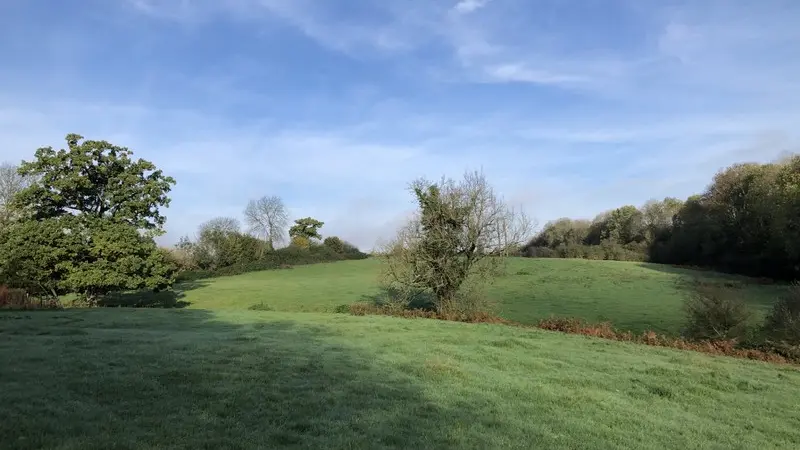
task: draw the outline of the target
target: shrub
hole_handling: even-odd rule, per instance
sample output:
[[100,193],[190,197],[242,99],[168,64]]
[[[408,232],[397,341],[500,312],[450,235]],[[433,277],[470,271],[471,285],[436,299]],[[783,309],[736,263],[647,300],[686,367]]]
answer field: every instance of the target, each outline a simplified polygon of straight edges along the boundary
[[27,295],[25,291],[21,289],[10,289],[5,286],[0,286],[0,307],[5,308],[10,308],[17,307],[23,305],[27,302]]
[[259,260],[241,262],[221,267],[214,270],[187,270],[179,273],[175,280],[179,282],[193,281],[206,278],[211,278],[219,276],[228,276],[257,271],[281,269],[287,269],[297,265],[303,265],[352,259],[363,259],[369,256],[357,250],[350,252],[345,241],[345,250],[350,253],[339,254],[326,245],[313,245],[308,248],[302,248],[292,245],[266,253]]
[[309,238],[305,236],[293,236],[291,239],[290,245],[301,249],[307,249],[311,246],[311,242]]
[[18,310],[41,309],[56,309],[62,307],[57,299],[49,299],[32,297],[23,289],[10,288],[0,285],[0,309],[13,309]]
[[763,328],[763,334],[771,339],[786,343],[790,345],[800,345],[800,283],[794,283],[789,289],[787,293],[779,299],[766,319]]
[[551,248],[539,246],[532,246],[523,249],[521,254],[525,257],[536,258],[551,258],[556,257],[555,251]]
[[748,327],[753,316],[746,303],[731,290],[715,286],[699,286],[695,291],[685,302],[684,307],[688,321],[685,333],[689,338],[700,339],[720,340],[729,339],[740,339],[745,337],[749,331]]
[[273,308],[269,305],[263,302],[260,303],[251,305],[248,309],[248,310],[259,311],[273,311]]
[[344,241],[339,238],[335,236],[324,238],[323,245],[331,249],[337,253],[345,253],[345,245]]

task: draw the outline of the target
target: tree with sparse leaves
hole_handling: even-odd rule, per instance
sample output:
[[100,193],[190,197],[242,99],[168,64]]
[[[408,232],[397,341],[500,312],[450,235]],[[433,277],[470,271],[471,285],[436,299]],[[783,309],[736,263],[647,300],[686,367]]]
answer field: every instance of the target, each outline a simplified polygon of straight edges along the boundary
[[262,254],[265,243],[253,236],[241,232],[238,220],[228,217],[216,217],[200,225],[196,242],[191,245],[193,261],[200,269],[213,270],[223,267],[255,261]]
[[[66,136],[67,148],[56,151],[51,146],[37,149],[34,161],[23,162],[19,168],[19,175],[31,177],[37,180],[14,196],[13,205],[22,216],[18,223],[5,232],[1,243],[3,252],[12,255],[11,260],[4,259],[0,268],[5,278],[37,281],[35,274],[50,271],[52,280],[59,289],[77,292],[90,304],[95,304],[100,297],[112,291],[145,288],[160,289],[170,285],[174,268],[166,260],[153,241],[153,236],[163,234],[164,217],[158,209],[169,204],[168,193],[175,181],[158,170],[153,163],[142,159],[133,160],[131,150],[104,141],[86,140],[75,133]],[[31,260],[26,263],[21,255],[29,255]]]
[[414,296],[424,293],[432,295],[436,309],[442,314],[470,312],[483,306],[467,293],[476,294],[472,289],[478,289],[500,274],[507,256],[517,253],[520,247],[530,236],[532,223],[525,214],[510,207],[498,196],[481,173],[466,173],[460,183],[447,178],[436,184],[420,178],[411,187],[419,205],[416,217],[400,230],[395,240],[390,242],[385,252],[384,280],[390,289],[401,294],[401,301],[409,301]]
[[10,163],[3,163],[0,167],[0,224],[4,223],[12,219],[13,213],[13,201],[17,193],[26,188],[34,181],[32,177],[20,174],[17,166]]
[[254,234],[264,239],[267,244],[267,250],[273,250],[275,245],[283,242],[285,230],[288,224],[288,213],[284,204],[280,197],[274,196],[266,196],[256,200],[251,200],[246,207],[244,214],[248,225]]

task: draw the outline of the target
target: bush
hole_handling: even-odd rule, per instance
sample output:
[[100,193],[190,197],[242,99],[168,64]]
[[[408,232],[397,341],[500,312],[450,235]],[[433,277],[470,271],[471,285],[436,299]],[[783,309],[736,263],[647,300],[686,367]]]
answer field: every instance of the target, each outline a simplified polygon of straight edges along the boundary
[[273,311],[274,309],[269,305],[263,302],[260,303],[251,305],[248,309],[248,310],[257,311]]
[[699,286],[691,296],[685,302],[684,307],[688,322],[685,332],[687,336],[695,339],[714,340],[743,339],[748,335],[750,321],[753,315],[744,301],[731,290],[715,286]]
[[339,238],[335,236],[331,236],[333,237],[328,237],[324,239],[323,244],[325,246],[340,254],[345,252],[345,245],[344,241]]
[[784,342],[790,345],[800,345],[800,283],[794,283],[786,294],[774,305],[772,310],[766,319],[763,328],[763,332],[769,339]]
[[547,247],[537,246],[533,246],[522,249],[521,256],[533,258],[551,258],[556,257],[555,251]]
[[36,298],[28,295],[24,289],[9,288],[6,286],[0,286],[0,309],[28,310],[31,309],[56,309],[62,307],[57,299],[52,299]]
[[634,244],[621,245],[610,242],[603,242],[599,245],[567,244],[560,244],[553,248],[537,246],[530,246],[524,249],[521,254],[526,257],[543,258],[555,258],[578,259],[601,260],[632,261],[645,261],[648,259],[647,248],[642,244]]
[[296,265],[303,265],[346,260],[363,259],[369,256],[357,250],[353,251],[346,248],[350,244],[345,243],[345,250],[350,253],[339,254],[326,245],[313,245],[308,248],[302,248],[292,245],[267,253],[261,258],[255,261],[237,263],[212,270],[187,270],[178,274],[176,281],[180,282],[193,281],[206,278],[237,275],[256,271],[286,269]]
[[308,237],[304,236],[293,236],[290,242],[290,246],[302,249],[308,249],[311,245],[311,241]]

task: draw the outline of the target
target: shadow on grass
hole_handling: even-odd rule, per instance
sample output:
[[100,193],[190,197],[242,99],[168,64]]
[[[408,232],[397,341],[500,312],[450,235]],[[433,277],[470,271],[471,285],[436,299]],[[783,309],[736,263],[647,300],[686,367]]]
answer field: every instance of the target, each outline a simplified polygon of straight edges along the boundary
[[176,284],[173,288],[156,292],[151,290],[144,290],[112,293],[99,301],[98,305],[102,307],[125,307],[148,308],[184,308],[191,303],[184,300],[186,291],[202,288],[210,283],[206,280],[197,280],[195,281],[188,281]]
[[215,321],[208,312],[192,310],[102,310],[66,311],[36,315],[31,320],[11,321],[0,328],[0,405],[0,441],[17,449],[40,448],[215,448],[365,448],[489,448],[492,437],[466,431],[483,419],[471,408],[456,409],[429,401],[415,377],[382,363],[375,352],[349,347],[321,327],[292,322],[258,322],[246,325]]
[[744,275],[721,272],[711,268],[665,264],[651,263],[637,263],[638,266],[644,268],[664,273],[667,273],[687,278],[717,280],[722,283],[726,282],[741,285],[772,285],[781,286],[787,284],[767,278],[761,277],[752,277]]

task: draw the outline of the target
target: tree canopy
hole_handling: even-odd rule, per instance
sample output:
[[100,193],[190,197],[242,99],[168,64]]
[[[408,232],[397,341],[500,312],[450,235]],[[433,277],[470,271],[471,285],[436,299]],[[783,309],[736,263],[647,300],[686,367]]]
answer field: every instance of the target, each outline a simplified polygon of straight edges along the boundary
[[299,237],[309,239],[321,239],[321,235],[319,234],[319,230],[325,223],[307,216],[307,218],[296,219],[294,224],[289,230],[290,237]]
[[38,220],[68,215],[97,219],[106,218],[127,223],[137,228],[160,233],[165,221],[159,208],[168,206],[170,201],[168,194],[176,180],[165,175],[151,162],[141,159],[133,160],[131,150],[100,140],[84,140],[83,136],[69,133],[66,137],[67,148],[56,151],[51,147],[42,147],[35,151],[35,160],[23,162],[19,168],[19,173],[24,176],[37,177],[37,182],[17,193],[14,199],[15,204],[22,209],[28,211]]
[[702,266],[730,272],[780,279],[797,279],[800,275],[800,154],[769,164],[749,163],[734,164],[718,172],[705,190],[682,201],[671,197],[646,202],[641,208],[627,205],[597,216],[587,231],[585,221],[562,219],[549,223],[526,247],[525,253],[535,256],[584,257],[606,259],[636,259],[662,263]]
[[132,159],[130,150],[103,141],[85,140],[77,133],[66,136],[68,148],[57,151],[48,146],[35,151],[35,160],[21,163],[18,173],[33,180],[30,185],[13,195],[12,203],[19,214],[0,234],[0,276],[6,284],[17,285],[37,294],[54,296],[64,291],[77,292],[92,305],[101,297],[112,291],[147,288],[160,289],[171,285],[174,269],[154,242],[153,236],[163,232],[164,217],[159,209],[170,204],[167,195],[174,180],[166,176],[149,161]]

